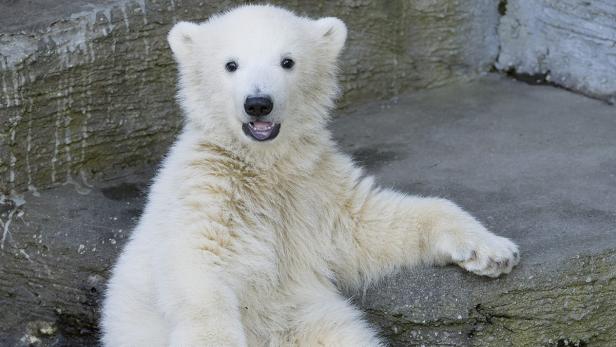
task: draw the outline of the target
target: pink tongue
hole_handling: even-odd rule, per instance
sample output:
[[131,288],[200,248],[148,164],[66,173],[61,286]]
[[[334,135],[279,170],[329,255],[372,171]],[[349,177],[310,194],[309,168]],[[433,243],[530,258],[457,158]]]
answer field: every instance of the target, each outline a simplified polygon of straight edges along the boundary
[[271,127],[272,123],[270,122],[259,121],[255,121],[254,120],[253,125],[256,130],[266,130]]

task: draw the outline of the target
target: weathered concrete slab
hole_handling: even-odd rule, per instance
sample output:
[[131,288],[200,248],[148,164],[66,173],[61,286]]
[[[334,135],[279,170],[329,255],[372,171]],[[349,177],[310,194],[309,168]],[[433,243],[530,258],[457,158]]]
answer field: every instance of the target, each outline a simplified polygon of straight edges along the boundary
[[[6,194],[13,190],[18,192],[76,181],[85,184],[89,181],[117,177],[139,168],[148,167],[158,161],[182,123],[174,100],[176,72],[165,38],[170,26],[178,20],[202,21],[214,13],[244,1],[180,0],[109,0],[47,1],[3,1],[0,5],[0,82],[3,86],[0,101],[0,190]],[[348,46],[342,58],[343,106],[396,95],[405,90],[439,86],[451,81],[472,78],[489,69],[497,54],[496,26],[498,18],[495,3],[491,0],[474,1],[472,6],[462,2],[420,0],[316,2],[305,0],[271,1],[310,16],[338,16],[348,24],[350,31]]]
[[523,262],[511,275],[498,280],[480,279],[455,268],[417,270],[396,275],[357,298],[383,328],[384,334],[400,345],[416,344],[458,346],[610,346],[616,344],[616,125],[616,110],[611,106],[550,87],[540,86],[533,87],[506,80],[488,79],[479,83],[453,86],[403,97],[388,104],[377,104],[336,120],[334,128],[346,150],[365,163],[382,183],[412,193],[450,198],[469,210],[495,232],[513,238],[521,247]]
[[[460,84],[366,105],[338,117],[332,127],[343,149],[365,164],[382,184],[415,194],[436,195],[453,199],[473,213],[490,228],[519,242],[524,260],[510,276],[495,280],[480,278],[453,267],[407,270],[384,280],[377,288],[368,288],[365,293],[350,293],[393,345],[499,346],[610,346],[616,343],[616,152],[616,112],[613,107],[559,89],[530,86],[494,77],[477,82]],[[0,345],[26,345],[30,342],[43,346],[95,345],[98,306],[109,268],[140,213],[149,175],[99,183],[96,187],[66,185],[42,192],[39,198],[29,193],[15,204],[5,201],[0,211],[5,239],[0,254]]]
[[535,1],[519,0],[502,0],[501,9],[504,15],[501,19],[498,31],[502,47],[495,67],[499,69],[522,74],[541,75],[540,79],[546,78],[550,82],[596,97],[616,103],[616,2],[608,0],[591,1],[581,0],[539,0]]

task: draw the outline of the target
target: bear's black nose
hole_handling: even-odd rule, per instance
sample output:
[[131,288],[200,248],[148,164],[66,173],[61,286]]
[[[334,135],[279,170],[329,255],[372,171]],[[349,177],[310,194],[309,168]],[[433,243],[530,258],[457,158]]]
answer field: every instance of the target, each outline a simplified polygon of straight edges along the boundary
[[261,117],[270,114],[273,108],[273,102],[269,96],[260,96],[256,97],[247,97],[244,104],[244,108],[247,114],[251,116],[257,117]]

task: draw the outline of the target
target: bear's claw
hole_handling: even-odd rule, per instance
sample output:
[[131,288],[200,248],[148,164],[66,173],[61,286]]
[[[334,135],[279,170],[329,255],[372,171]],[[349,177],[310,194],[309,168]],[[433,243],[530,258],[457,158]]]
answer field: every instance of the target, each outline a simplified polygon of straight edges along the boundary
[[520,259],[517,245],[508,239],[496,235],[490,234],[484,240],[476,242],[473,246],[473,250],[469,252],[469,256],[463,260],[456,263],[465,269],[478,275],[496,278],[502,274],[511,272],[512,268],[518,264]]

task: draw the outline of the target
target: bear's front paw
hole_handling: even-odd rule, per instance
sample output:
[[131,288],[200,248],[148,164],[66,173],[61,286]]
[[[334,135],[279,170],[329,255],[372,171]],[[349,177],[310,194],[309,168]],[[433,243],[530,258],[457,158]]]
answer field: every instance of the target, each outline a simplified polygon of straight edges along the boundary
[[467,244],[463,252],[460,252],[454,261],[463,268],[478,275],[486,276],[495,278],[504,273],[509,273],[515,265],[517,265],[520,260],[518,246],[510,240],[506,238],[489,233],[483,234],[481,238]]

